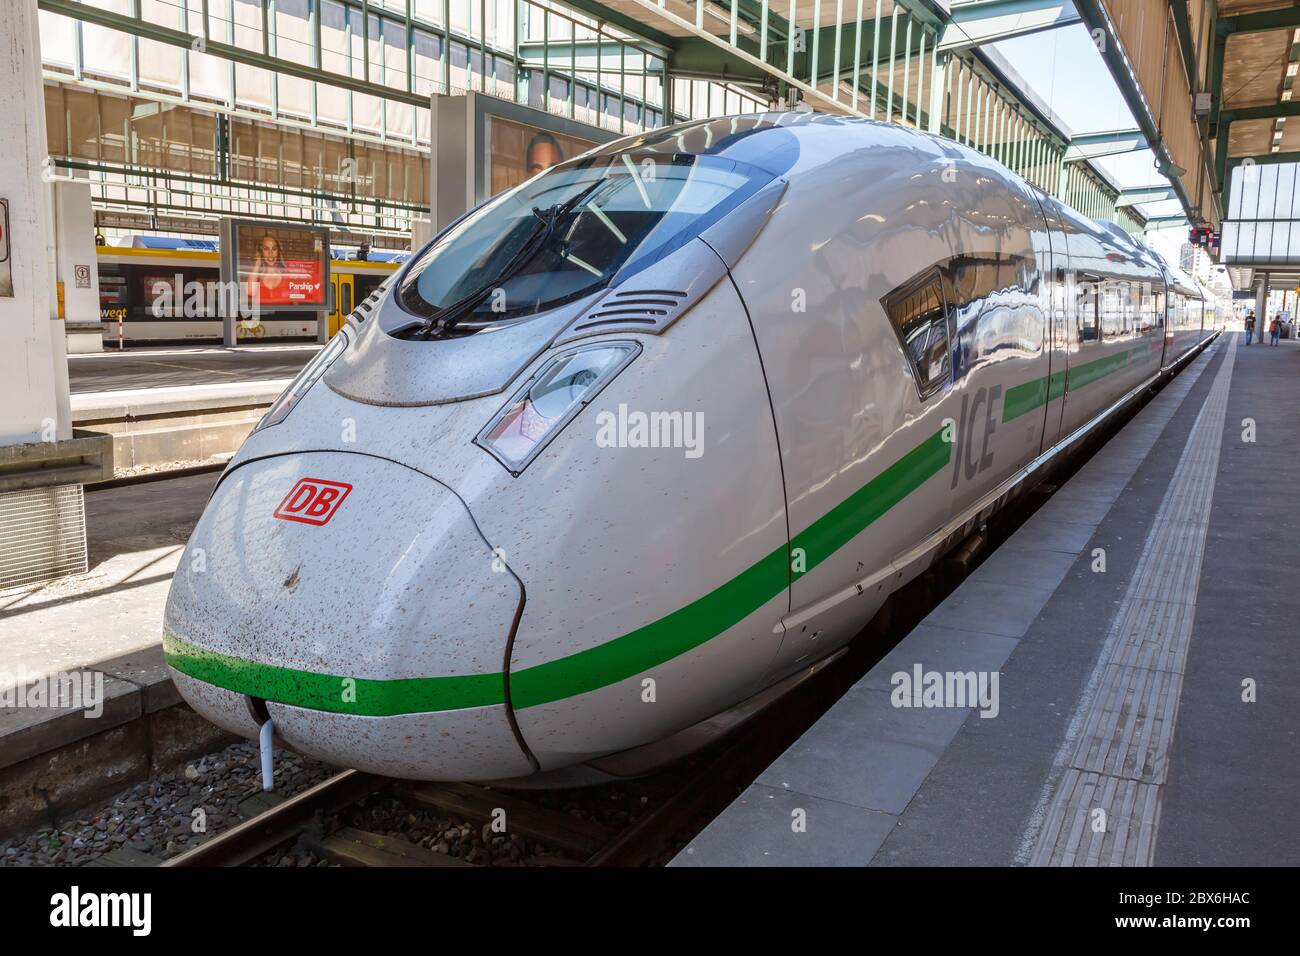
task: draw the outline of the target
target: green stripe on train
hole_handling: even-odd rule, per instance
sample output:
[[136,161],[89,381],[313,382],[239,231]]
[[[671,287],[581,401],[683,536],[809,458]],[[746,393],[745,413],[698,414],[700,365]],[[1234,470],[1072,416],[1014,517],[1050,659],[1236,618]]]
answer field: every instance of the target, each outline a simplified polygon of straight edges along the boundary
[[399,714],[451,710],[505,703],[504,676],[500,673],[383,680],[326,674],[271,665],[214,652],[195,646],[165,631],[163,644],[166,660],[176,670],[191,677],[242,694],[286,704],[323,711],[370,716],[391,716]]
[[[1002,423],[1008,422],[1062,396],[1065,392],[1067,371],[1060,371],[1007,389],[1004,400]],[[1135,362],[1146,358],[1150,350],[1150,343],[1144,342],[1131,349],[1088,362],[1068,370],[1069,383],[1071,390],[1081,388]]]
[[[516,708],[532,707],[595,690],[636,675],[698,647],[737,624],[787,588],[791,577],[789,553],[784,545],[716,589],[660,619],[595,648],[510,673],[511,699]],[[280,667],[207,651],[166,632],[163,643],[168,664],[185,675],[243,694],[290,705],[337,713],[376,716],[454,710],[505,703],[503,673],[383,680],[348,677]],[[803,548],[807,569],[814,568],[950,463],[951,446],[938,431],[794,538],[791,548]]]

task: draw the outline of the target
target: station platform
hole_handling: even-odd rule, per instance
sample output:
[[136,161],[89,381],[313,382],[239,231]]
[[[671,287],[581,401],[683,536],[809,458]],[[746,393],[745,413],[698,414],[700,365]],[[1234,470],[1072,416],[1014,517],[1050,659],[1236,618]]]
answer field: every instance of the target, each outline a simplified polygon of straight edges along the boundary
[[166,387],[247,383],[291,379],[321,347],[317,343],[246,345],[230,348],[213,345],[152,347],[135,346],[122,350],[68,355],[70,389],[73,395]]
[[[1292,492],[1300,481],[1300,346],[1245,346],[1242,333],[1225,333],[1180,373],[939,606],[861,679],[672,861],[675,866],[746,865],[1300,865],[1300,773],[1295,762],[1300,701],[1300,592],[1290,584],[1300,553],[1300,519]],[[954,693],[966,678],[987,692],[979,699]],[[926,698],[933,672],[949,693]]]
[[235,451],[273,401],[321,346],[306,344],[240,346],[232,349],[215,346],[143,348],[68,357],[73,426],[113,435],[114,461],[116,474],[217,461]]

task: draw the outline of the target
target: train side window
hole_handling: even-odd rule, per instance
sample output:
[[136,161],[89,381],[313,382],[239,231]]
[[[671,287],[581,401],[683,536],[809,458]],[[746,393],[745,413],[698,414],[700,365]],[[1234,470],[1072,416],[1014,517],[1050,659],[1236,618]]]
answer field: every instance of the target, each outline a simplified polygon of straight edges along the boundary
[[882,303],[909,360],[920,397],[923,401],[946,388],[950,383],[949,335],[947,309],[938,270],[930,270],[886,296]]
[[1078,337],[1080,342],[1095,341],[1100,338],[1100,327],[1099,314],[1101,294],[1101,280],[1099,276],[1080,272],[1076,291],[1078,303],[1077,313],[1078,321]]

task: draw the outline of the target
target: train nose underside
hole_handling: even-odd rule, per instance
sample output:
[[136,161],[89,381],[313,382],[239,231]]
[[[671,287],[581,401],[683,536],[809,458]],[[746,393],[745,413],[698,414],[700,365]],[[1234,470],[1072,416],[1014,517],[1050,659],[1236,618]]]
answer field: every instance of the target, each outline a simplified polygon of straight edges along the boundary
[[504,664],[524,596],[520,582],[484,541],[463,502],[444,485],[413,469],[362,453],[313,452],[245,462],[225,476],[195,529],[174,580],[166,608],[164,642],[169,667],[183,697],[202,715],[232,732],[252,738],[269,715],[278,736],[296,750],[334,764],[414,779],[499,779],[528,774],[534,769],[511,728]]

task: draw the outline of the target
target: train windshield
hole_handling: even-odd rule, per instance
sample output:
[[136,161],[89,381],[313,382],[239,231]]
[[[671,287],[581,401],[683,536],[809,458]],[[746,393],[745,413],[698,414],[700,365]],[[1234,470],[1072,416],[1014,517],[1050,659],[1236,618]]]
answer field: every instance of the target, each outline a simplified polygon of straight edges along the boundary
[[711,155],[628,150],[588,155],[558,166],[500,195],[466,217],[428,249],[407,273],[396,296],[401,305],[419,320],[393,333],[419,339],[478,333],[537,314],[589,294],[660,259],[693,238],[774,178],[771,174],[741,162]]

